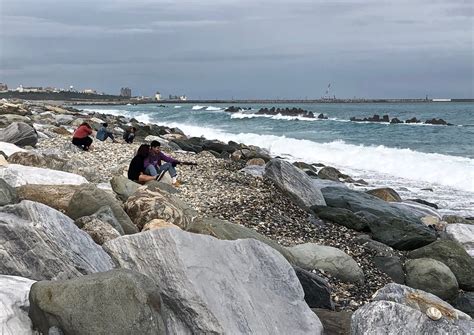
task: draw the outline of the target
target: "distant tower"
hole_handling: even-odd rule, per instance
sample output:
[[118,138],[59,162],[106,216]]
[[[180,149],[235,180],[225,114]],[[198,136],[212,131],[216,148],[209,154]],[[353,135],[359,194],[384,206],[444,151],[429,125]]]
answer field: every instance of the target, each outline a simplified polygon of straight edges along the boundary
[[[324,100],[328,100],[332,99],[330,95],[330,93],[331,83],[329,83],[323,97],[321,98]],[[334,94],[334,98],[335,100],[335,96]]]
[[132,96],[131,89],[127,87],[122,87],[124,88],[121,88],[120,92],[120,96],[130,98]]
[[161,99],[161,95],[160,92],[157,91],[155,95],[155,99],[158,101],[162,100]]

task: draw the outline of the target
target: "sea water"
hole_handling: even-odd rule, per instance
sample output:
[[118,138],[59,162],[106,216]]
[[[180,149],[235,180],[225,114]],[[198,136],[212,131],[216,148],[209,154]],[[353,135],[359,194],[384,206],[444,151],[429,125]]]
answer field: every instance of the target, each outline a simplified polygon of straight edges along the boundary
[[[309,163],[321,163],[334,167],[356,179],[362,178],[370,184],[370,188],[390,186],[405,199],[419,198],[438,204],[441,213],[474,216],[474,104],[470,103],[364,103],[343,104],[331,103],[309,104],[237,104],[248,110],[232,113],[223,111],[230,104],[198,105],[180,103],[170,104],[150,104],[119,106],[79,106],[85,110],[131,117],[144,122],[179,128],[189,135],[221,140],[226,142],[230,140],[258,146],[267,149],[272,155],[284,157],[291,161],[303,161]],[[414,117],[423,121],[434,118],[441,118],[454,125],[448,126],[417,124],[396,124],[369,122],[353,122],[348,119],[353,116],[358,118],[371,117],[374,113],[404,120]],[[317,116],[322,113],[329,118],[324,120],[300,117],[257,115],[257,111],[262,107],[291,108],[295,107],[311,111]]]

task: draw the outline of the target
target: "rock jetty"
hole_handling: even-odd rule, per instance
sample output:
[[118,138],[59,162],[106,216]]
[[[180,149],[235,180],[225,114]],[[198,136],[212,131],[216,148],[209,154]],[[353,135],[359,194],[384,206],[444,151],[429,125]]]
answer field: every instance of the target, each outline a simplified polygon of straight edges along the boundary
[[[407,124],[414,123],[421,123],[423,122],[415,117],[408,119],[404,122],[395,117],[391,119],[388,115],[383,115],[381,118],[379,114],[375,114],[371,117],[358,118],[356,117],[350,117],[350,121],[357,122],[383,122],[392,124],[407,123]],[[439,125],[446,125],[451,126],[454,124],[449,123],[442,119],[433,118],[425,121],[424,124]]]
[[[0,328],[3,334],[174,334],[202,333],[223,334],[321,334],[326,333],[361,334],[438,333],[472,334],[474,293],[473,220],[456,216],[442,217],[433,206],[403,200],[394,189],[378,188],[363,192],[348,188],[348,184],[364,184],[331,167],[301,162],[292,163],[273,157],[262,148],[243,144],[188,137],[180,129],[142,123],[130,118],[83,111],[67,107],[19,101],[1,101],[0,107],[0,252],[2,259],[0,266]],[[196,167],[179,165],[178,171],[182,186],[174,188],[169,177],[139,185],[125,178],[128,166],[139,144],[159,140],[164,150],[178,159],[198,163]],[[129,126],[137,127],[137,138],[133,144],[94,141],[92,150],[85,152],[71,144],[71,133],[84,120],[96,128],[105,121],[117,137]],[[444,280],[433,280],[432,273]],[[295,110],[297,116],[307,111]]]

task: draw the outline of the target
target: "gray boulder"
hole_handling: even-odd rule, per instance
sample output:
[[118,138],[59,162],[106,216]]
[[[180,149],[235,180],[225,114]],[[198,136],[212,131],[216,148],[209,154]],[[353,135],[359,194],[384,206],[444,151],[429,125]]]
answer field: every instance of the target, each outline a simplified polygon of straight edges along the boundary
[[138,231],[127,214],[122,208],[120,202],[114,198],[111,194],[92,185],[86,185],[81,185],[76,191],[71,199],[66,214],[70,217],[75,220],[83,216],[88,216],[94,214],[104,206],[109,206],[112,210],[115,217],[117,219],[125,234],[132,234]]
[[327,204],[329,207],[344,208],[356,213],[364,214],[374,239],[400,250],[410,250],[433,242],[436,238],[436,231],[422,223],[419,213],[414,211],[407,207],[398,207],[393,203],[386,202],[374,196],[361,192],[335,187],[329,187],[321,189]]
[[334,311],[326,309],[316,308],[311,309],[318,317],[322,323],[324,328],[324,334],[331,335],[346,335],[350,334],[351,319],[353,312],[348,310],[342,311]]
[[338,208],[323,206],[312,206],[310,209],[313,214],[323,220],[333,222],[346,227],[352,229],[359,231],[364,230],[369,228],[367,220],[363,217],[355,214],[351,211],[347,209],[342,208]]
[[334,308],[334,304],[331,298],[331,289],[327,281],[321,277],[311,272],[305,270],[299,267],[295,266],[294,269],[297,276],[300,282],[304,292],[304,298],[306,302],[310,308],[323,308],[333,310]]
[[418,258],[429,258],[437,260],[447,265],[455,276],[461,289],[470,291],[474,291],[474,261],[460,244],[454,241],[446,240],[439,240],[424,247],[411,251],[408,255],[408,257],[413,259]]
[[272,180],[281,191],[286,194],[298,205],[307,211],[312,205],[326,206],[323,196],[319,190],[313,186],[312,178],[305,173],[288,162],[278,159],[272,159],[266,164],[264,176]]
[[81,229],[87,233],[99,246],[110,240],[120,237],[122,235],[118,231],[109,224],[102,221],[102,220],[89,216],[85,217],[82,217],[75,221],[76,225],[81,225]]
[[462,311],[467,314],[471,317],[474,317],[474,292],[463,292],[459,294],[459,295],[453,302],[453,306],[459,310]]
[[165,329],[161,315],[162,311],[162,302],[159,293],[159,289],[151,279],[139,273],[124,269],[119,269],[102,273],[94,274],[63,281],[43,281],[35,283],[32,287],[30,293],[31,306],[29,314],[35,328],[47,335],[50,327],[56,327],[66,334],[157,334],[165,334]]
[[28,146],[36,146],[38,139],[38,135],[33,127],[23,122],[13,122],[7,127],[3,129],[0,133],[0,141],[5,142],[12,143],[16,145],[21,147]]
[[134,182],[123,176],[119,175],[120,176],[114,176],[110,181],[111,186],[114,191],[122,201],[126,201],[140,186],[141,185]]
[[0,330],[2,335],[10,335],[29,334],[33,335],[32,323],[28,316],[27,312],[29,308],[29,303],[28,296],[30,288],[34,281],[26,278],[18,277],[14,276],[0,275]]
[[427,258],[420,258],[407,261],[405,266],[406,270],[406,282],[408,286],[434,294],[444,300],[448,300],[453,299],[457,296],[459,287],[456,279],[454,275],[448,267],[442,263],[436,260]]
[[124,235],[125,233],[119,221],[115,217],[114,213],[110,206],[103,206],[93,214],[89,216],[84,216],[79,218],[75,220],[75,224],[82,229],[86,223],[90,221],[97,220],[109,225],[116,231],[121,235]]
[[50,279],[63,279],[75,277],[91,273],[110,270],[113,266],[111,259],[87,234],[76,227],[71,219],[56,210],[42,204],[25,200],[17,204],[0,207],[0,253],[2,257],[0,264],[0,274],[6,274],[25,277],[37,280]]
[[28,184],[47,185],[80,185],[88,182],[84,177],[71,173],[55,170],[15,164],[10,164],[5,167],[0,167],[0,175],[2,175],[6,182],[10,184],[11,186],[16,187]]
[[285,247],[270,239],[260,234],[254,230],[241,225],[232,223],[228,221],[209,217],[200,217],[195,219],[192,223],[186,230],[193,233],[203,234],[212,236],[222,240],[233,240],[253,238],[273,248],[283,255],[289,263],[295,264],[295,260],[292,254]]
[[221,241],[209,236],[194,234],[171,228],[152,230],[133,235],[124,236],[106,243],[104,247],[120,267],[138,271],[152,278],[160,288],[165,310],[163,316],[167,333],[178,334],[200,333],[257,334],[322,334],[322,327],[318,318],[311,311],[303,299],[303,290],[291,266],[280,254],[264,244],[252,239],[232,241]]
[[308,270],[319,269],[327,272],[333,276],[347,282],[362,284],[364,281],[364,273],[357,263],[348,255],[339,249],[332,247],[320,245],[313,243],[306,243],[288,248],[294,257],[298,266]]
[[468,254],[472,257],[474,257],[474,225],[468,224],[456,223],[458,224],[450,224],[446,226],[446,232],[450,239],[459,243],[464,247]]
[[16,188],[17,194],[21,200],[28,200],[41,203],[53,208],[57,210],[65,213],[69,205],[71,199],[78,187],[77,185],[50,185],[30,184],[26,184]]
[[379,334],[389,335],[412,334],[462,334],[469,335],[473,333],[474,322],[466,320],[455,320],[444,317],[437,321],[433,321],[425,314],[420,311],[402,304],[390,301],[376,301],[365,305],[360,308],[352,315],[351,326],[351,334],[355,335],[364,334],[368,335]]
[[0,178],[0,206],[2,206],[18,202],[18,196],[16,190],[9,185],[4,179]]

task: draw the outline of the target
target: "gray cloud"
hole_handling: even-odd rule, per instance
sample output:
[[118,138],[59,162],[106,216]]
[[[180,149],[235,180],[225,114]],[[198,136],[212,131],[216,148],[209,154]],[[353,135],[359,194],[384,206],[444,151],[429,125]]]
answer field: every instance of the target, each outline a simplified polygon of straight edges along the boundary
[[108,92],[117,92],[122,85],[130,86],[135,93],[149,95],[158,90],[164,93],[184,93],[191,97],[213,98],[320,97],[329,81],[338,96],[393,97],[447,96],[468,97],[473,95],[473,75],[472,4],[467,1],[325,1],[296,0],[258,1],[167,1],[137,0],[133,1],[89,0],[70,2],[55,0],[3,0],[0,9],[0,80],[10,84],[89,87]]

